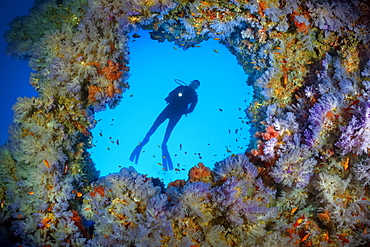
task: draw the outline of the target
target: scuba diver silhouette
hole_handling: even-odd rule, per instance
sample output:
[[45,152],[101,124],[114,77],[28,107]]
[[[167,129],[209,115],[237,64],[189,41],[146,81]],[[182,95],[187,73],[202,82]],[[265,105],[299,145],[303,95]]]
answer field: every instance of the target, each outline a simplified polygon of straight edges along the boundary
[[167,119],[169,120],[161,147],[162,149],[162,159],[163,171],[172,170],[173,166],[171,158],[167,148],[167,143],[174,128],[184,114],[191,113],[194,109],[198,101],[198,97],[195,90],[197,90],[201,83],[197,80],[193,80],[190,84],[185,86],[177,82],[181,80],[176,79],[175,82],[181,85],[179,86],[169,93],[168,97],[165,98],[165,100],[168,104],[165,108],[159,115],[156,119],[144,138],[143,141],[138,144],[131,154],[129,160],[137,164],[142,149],[144,145],[148,143],[151,136],[163,122]]

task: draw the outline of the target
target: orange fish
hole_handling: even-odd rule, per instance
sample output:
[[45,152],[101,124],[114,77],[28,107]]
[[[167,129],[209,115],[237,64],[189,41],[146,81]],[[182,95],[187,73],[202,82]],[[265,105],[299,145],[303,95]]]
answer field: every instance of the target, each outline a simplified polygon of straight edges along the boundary
[[34,194],[34,191],[32,191],[27,194],[31,194],[30,195]]
[[50,164],[49,164],[48,160],[44,159],[43,161],[46,167],[49,168],[50,168]]
[[344,161],[343,167],[345,171],[347,170],[349,166],[349,162],[350,158],[348,157],[345,162]]
[[214,40],[220,40],[220,38],[214,38]]
[[345,233],[341,233],[343,234],[337,235],[338,236],[341,241],[342,239],[342,244],[346,243],[350,243],[350,239],[349,241],[348,239],[344,237]]
[[303,214],[301,217],[296,220],[293,226],[294,228],[297,227],[302,224],[302,223],[305,218]]
[[295,213],[298,208],[299,207],[296,207],[292,209],[290,213],[293,214]]
[[310,235],[310,233],[306,234],[301,240],[301,242],[303,242],[307,240],[307,239]]

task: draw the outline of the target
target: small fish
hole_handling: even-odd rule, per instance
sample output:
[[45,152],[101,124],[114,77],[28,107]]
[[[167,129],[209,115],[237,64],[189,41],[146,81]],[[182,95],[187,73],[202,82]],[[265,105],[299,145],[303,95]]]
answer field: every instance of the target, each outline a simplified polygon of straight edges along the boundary
[[350,158],[348,157],[345,162],[344,161],[343,167],[345,171],[348,169],[349,165]]
[[297,227],[302,224],[302,223],[305,218],[303,214],[302,216],[298,218],[295,222],[293,226],[294,228]]
[[108,148],[107,146],[107,150],[110,150],[109,146]]
[[31,191],[27,194],[31,195],[35,193],[34,191]]
[[64,174],[67,174],[68,168],[68,164],[66,164],[64,170]]
[[112,119],[113,122],[115,119]]
[[219,51],[215,49],[213,49],[214,52],[219,53]]
[[43,161],[46,167],[49,168],[50,168],[50,164],[49,164],[48,160],[44,159]]
[[112,140],[112,137],[109,137],[110,140]]
[[130,97],[133,97],[133,94],[131,94]]
[[177,47],[173,47],[173,49],[177,50],[178,48]]
[[182,150],[182,143],[180,143],[180,150]]
[[301,240],[301,242],[302,242],[306,241],[308,237],[309,237],[311,233],[309,233],[305,235]]
[[214,38],[214,40],[220,40],[220,38]]
[[136,33],[131,36],[134,38],[140,38],[141,36]]
[[181,169],[175,168],[174,170],[179,172],[180,170]]
[[161,166],[163,165],[160,163],[156,163]]
[[88,211],[92,209],[89,208],[85,208],[84,211]]
[[103,135],[100,131],[99,135],[102,137]]
[[200,47],[202,46],[197,45],[199,46],[195,46],[199,48]]
[[283,48],[279,47],[277,47],[275,48],[281,50]]
[[222,112],[223,111],[221,108],[218,110]]
[[290,214],[294,214],[298,208],[299,207],[296,207],[292,209],[290,213]]
[[348,239],[344,237],[345,233],[341,233],[343,234],[337,235],[338,236],[341,241],[342,239],[342,244],[346,243],[350,243],[350,239],[349,241]]
[[119,140],[117,138],[116,143],[118,146],[119,144]]

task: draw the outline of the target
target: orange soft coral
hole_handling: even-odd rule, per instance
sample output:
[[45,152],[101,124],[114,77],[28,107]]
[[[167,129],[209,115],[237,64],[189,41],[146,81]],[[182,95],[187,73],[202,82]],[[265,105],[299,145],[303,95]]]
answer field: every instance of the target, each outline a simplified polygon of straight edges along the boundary
[[277,132],[273,126],[268,126],[266,129],[266,133],[262,133],[261,135],[263,140],[269,140],[275,137],[278,137],[278,130]]
[[95,96],[96,94],[97,93],[102,91],[102,88],[99,87],[94,85],[90,85],[88,91],[88,100],[93,101],[91,102],[96,102],[97,100]]
[[111,60],[108,60],[108,65],[100,69],[97,69],[98,73],[105,76],[110,82],[112,82],[119,79],[122,75],[123,74],[123,70],[127,71],[129,67],[125,67],[123,63],[115,62]]
[[114,88],[114,86],[115,85],[111,84],[107,87],[106,92],[108,97],[112,97],[116,94],[120,94],[123,92],[119,89]]
[[102,186],[98,185],[100,186],[95,187],[93,191],[91,193],[90,191],[90,196],[95,197],[97,193],[101,195],[103,198],[105,194],[105,190]]
[[73,215],[74,216],[70,217],[72,221],[74,221],[75,226],[77,226],[81,233],[85,238],[90,238],[90,235],[83,225],[82,223],[82,219],[79,215],[77,211],[72,209],[71,211]]
[[172,182],[171,181],[168,185],[168,187],[183,187],[185,184],[186,183],[185,180],[179,179],[177,180],[176,180]]
[[196,181],[208,182],[212,181],[211,171],[207,166],[206,168],[202,162],[199,162],[198,165],[191,168],[188,175],[190,183],[191,182],[198,182]]

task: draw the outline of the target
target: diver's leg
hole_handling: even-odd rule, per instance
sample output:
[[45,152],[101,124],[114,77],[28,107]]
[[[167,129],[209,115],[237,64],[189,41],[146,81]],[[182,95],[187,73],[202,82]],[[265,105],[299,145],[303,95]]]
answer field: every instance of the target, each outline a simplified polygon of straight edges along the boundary
[[169,122],[167,126],[166,130],[162,144],[162,145],[167,143],[174,128],[181,118],[182,115],[177,115],[179,116],[173,116],[169,117]]
[[167,119],[168,115],[166,108],[159,114],[159,115],[156,119],[153,124],[149,130],[141,143],[144,145],[147,143],[148,143],[150,136],[154,134],[154,133],[161,124]]
[[163,167],[165,171],[169,170],[173,170],[173,165],[172,160],[167,147],[167,143],[172,132],[174,128],[181,118],[181,115],[177,116],[173,116],[169,118],[169,122],[167,127],[166,130],[163,141],[161,146],[162,150],[162,159]]
[[146,135],[142,141],[138,143],[138,144],[133,151],[130,156],[129,159],[131,162],[135,162],[135,164],[138,164],[138,161],[141,151],[145,144],[147,144],[149,141],[150,136],[154,133],[159,126],[161,124],[165,121],[167,117],[167,114],[166,107],[159,115]]

